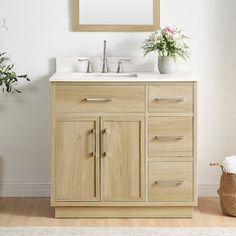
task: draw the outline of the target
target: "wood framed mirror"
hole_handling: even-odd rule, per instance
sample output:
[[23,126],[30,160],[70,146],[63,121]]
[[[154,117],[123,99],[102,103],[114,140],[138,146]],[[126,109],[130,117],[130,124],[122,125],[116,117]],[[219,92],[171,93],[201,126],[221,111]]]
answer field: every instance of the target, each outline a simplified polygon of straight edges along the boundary
[[97,32],[141,32],[156,31],[160,26],[160,0],[72,0],[72,31]]

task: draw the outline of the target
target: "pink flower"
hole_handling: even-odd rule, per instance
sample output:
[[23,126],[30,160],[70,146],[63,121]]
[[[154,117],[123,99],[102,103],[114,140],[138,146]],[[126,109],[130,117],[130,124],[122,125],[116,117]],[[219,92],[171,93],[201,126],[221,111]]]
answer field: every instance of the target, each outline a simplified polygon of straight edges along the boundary
[[174,27],[165,27],[163,30],[164,32],[173,34],[176,33],[176,28]]

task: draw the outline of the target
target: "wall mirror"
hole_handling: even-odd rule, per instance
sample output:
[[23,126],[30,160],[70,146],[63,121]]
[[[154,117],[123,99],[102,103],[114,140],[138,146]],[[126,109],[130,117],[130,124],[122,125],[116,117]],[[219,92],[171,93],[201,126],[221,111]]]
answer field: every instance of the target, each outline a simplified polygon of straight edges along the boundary
[[98,31],[137,32],[141,32],[154,31],[158,29],[160,24],[160,0],[72,0],[72,17],[73,31]]

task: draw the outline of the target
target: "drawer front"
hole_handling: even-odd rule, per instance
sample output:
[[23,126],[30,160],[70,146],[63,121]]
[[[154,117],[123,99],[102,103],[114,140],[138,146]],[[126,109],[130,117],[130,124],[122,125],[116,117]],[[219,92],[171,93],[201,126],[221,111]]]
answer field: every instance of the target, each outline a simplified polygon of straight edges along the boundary
[[172,202],[189,202],[193,201],[193,162],[149,162],[149,201]]
[[149,112],[174,113],[181,112],[192,112],[193,110],[193,87],[192,85],[186,86],[164,86],[160,85],[162,86],[149,86]]
[[96,86],[62,85],[56,85],[55,99],[56,103],[56,112],[145,112],[145,90],[144,86]]
[[181,157],[182,156],[186,156],[193,157],[193,117],[150,117],[149,120],[148,130],[149,142],[149,156],[151,157],[158,156],[163,157],[168,156],[172,157],[177,156]]

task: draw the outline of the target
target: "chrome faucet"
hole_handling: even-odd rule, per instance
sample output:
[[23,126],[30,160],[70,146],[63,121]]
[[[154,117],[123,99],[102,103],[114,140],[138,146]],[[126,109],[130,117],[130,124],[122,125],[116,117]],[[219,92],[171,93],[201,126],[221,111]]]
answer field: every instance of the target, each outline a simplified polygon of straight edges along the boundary
[[122,64],[124,62],[129,62],[132,60],[128,59],[120,59],[118,63],[117,72],[118,73],[123,73],[123,69]]
[[107,60],[107,42],[105,39],[104,41],[103,56],[102,60],[103,62],[102,69],[102,73],[108,73]]

